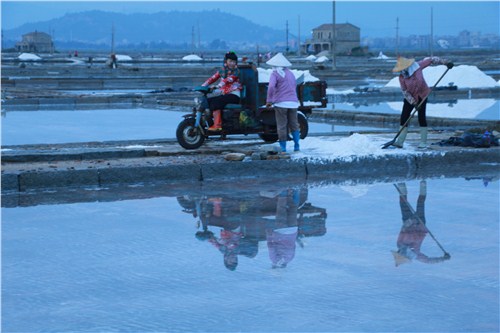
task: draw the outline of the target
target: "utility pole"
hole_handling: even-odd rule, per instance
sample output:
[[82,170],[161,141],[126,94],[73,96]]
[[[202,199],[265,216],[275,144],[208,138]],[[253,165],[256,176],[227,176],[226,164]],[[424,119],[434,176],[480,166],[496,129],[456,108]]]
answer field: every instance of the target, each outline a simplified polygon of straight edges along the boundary
[[430,47],[430,52],[431,58],[433,55],[433,7],[431,7],[431,28],[429,45]]
[[193,25],[192,28],[192,44],[191,42],[192,50],[192,54],[196,53],[194,52],[195,50],[195,29]]
[[198,37],[197,35],[198,39],[198,49],[202,48],[201,47],[200,27],[199,22],[199,21],[197,21],[197,33]]
[[288,20],[286,20],[286,54],[288,54],[289,50],[289,44],[288,37],[289,33],[288,26]]
[[111,48],[111,54],[114,54],[115,52],[115,27],[113,22],[112,27],[112,31]]
[[396,22],[396,56],[399,57],[399,17],[397,17]]
[[331,44],[332,64],[332,70],[336,70],[336,59],[335,55],[336,49],[336,1],[332,1],[332,35],[331,33],[332,40]]
[[300,15],[298,15],[298,47],[297,52],[298,56],[301,56],[301,43],[300,26]]

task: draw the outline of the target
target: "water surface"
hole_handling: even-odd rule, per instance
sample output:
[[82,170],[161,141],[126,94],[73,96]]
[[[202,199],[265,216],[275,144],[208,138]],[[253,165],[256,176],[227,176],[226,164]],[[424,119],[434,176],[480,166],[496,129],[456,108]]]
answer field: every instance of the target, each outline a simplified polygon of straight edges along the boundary
[[138,196],[122,194],[100,201],[92,198],[93,190],[83,189],[57,204],[2,208],[2,330],[10,332],[64,331],[103,332],[333,332],[382,331],[497,332],[499,328],[499,183],[491,177],[419,179],[396,183],[323,183],[256,186],[245,182],[230,190],[211,190],[194,186],[162,192],[160,187],[148,198],[148,187],[131,188]]

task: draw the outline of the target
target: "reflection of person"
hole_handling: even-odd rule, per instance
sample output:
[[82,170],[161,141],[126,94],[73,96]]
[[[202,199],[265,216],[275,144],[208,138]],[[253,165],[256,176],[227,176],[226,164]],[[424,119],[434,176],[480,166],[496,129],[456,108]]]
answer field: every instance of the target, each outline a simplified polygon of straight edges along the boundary
[[422,102],[417,112],[420,129],[420,143],[418,147],[422,149],[427,148],[427,135],[428,133],[426,117],[426,108],[427,100],[423,100],[430,94],[430,90],[423,76],[423,69],[431,65],[445,64],[450,70],[453,66],[453,63],[437,57],[429,57],[417,62],[413,59],[408,59],[403,57],[399,57],[396,66],[391,70],[394,72],[399,72],[399,79],[400,85],[404,98],[404,102],[400,120],[401,132],[396,141],[393,145],[401,149],[408,133],[408,123],[403,129],[402,127],[410,117],[412,110]]
[[269,256],[272,263],[272,268],[285,268],[290,261],[294,258],[298,233],[297,213],[299,202],[299,191],[290,189],[282,191],[277,198],[276,215],[276,223],[270,228],[266,230],[266,238],[269,252]]
[[217,96],[208,98],[209,107],[213,114],[214,124],[208,129],[212,131],[218,131],[222,130],[222,111],[227,104],[240,104],[240,92],[242,88],[239,78],[240,72],[237,66],[237,55],[232,51],[225,54],[223,68],[220,69],[202,84],[202,86],[208,86],[220,80],[217,87],[221,94]]
[[[203,231],[196,232],[196,237],[201,240],[207,240],[219,250],[223,255],[224,264],[227,269],[234,271],[238,265],[238,255],[243,255],[250,258],[255,257],[258,251],[258,246],[257,242],[245,238],[241,222],[238,216],[242,209],[240,203],[225,199],[221,197],[212,197],[207,200],[203,210],[200,215],[203,226]],[[214,233],[208,230],[208,225],[215,226],[222,228],[219,237],[215,237]]]
[[266,107],[274,106],[277,128],[279,144],[283,153],[286,152],[286,142],[288,138],[288,128],[290,128],[294,143],[294,151],[299,151],[300,129],[297,116],[297,109],[299,105],[296,90],[296,80],[294,75],[288,68],[291,64],[282,53],[279,53],[265,63],[273,67],[273,71],[269,80],[266,103]]
[[444,257],[429,257],[421,252],[421,246],[426,236],[429,232],[426,225],[425,214],[425,201],[427,193],[427,186],[425,181],[421,181],[419,196],[417,200],[417,208],[415,212],[407,200],[407,189],[405,183],[401,183],[396,186],[400,195],[399,198],[403,224],[397,240],[398,251],[392,251],[396,266],[409,262],[413,259],[426,263],[436,263],[441,262],[450,258],[449,254],[445,253]]

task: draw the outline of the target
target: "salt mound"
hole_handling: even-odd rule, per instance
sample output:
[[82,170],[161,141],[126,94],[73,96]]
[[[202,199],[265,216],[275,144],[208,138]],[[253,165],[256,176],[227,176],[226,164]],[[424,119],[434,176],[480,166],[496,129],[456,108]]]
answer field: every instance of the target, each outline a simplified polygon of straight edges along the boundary
[[187,61],[201,61],[202,59],[202,58],[196,55],[192,54],[190,55],[184,56],[182,59],[182,60]]
[[313,61],[317,59],[316,56],[312,55],[309,55],[309,56],[305,58],[305,59],[309,61]]
[[116,57],[117,61],[131,61],[132,59],[131,57],[127,55],[123,55],[117,54]]
[[20,60],[25,61],[37,61],[42,59],[42,58],[34,54],[30,53],[23,53],[18,56],[19,61]]
[[[306,82],[310,82],[319,81],[319,78],[316,77],[310,74],[309,70],[302,71],[300,70],[291,70],[297,80],[302,75],[304,76],[303,81]],[[258,75],[259,83],[268,83],[269,81],[270,76],[272,73],[273,69],[266,69],[258,67]]]
[[309,137],[305,140],[301,141],[301,150],[308,152],[308,155],[336,158],[350,159],[365,156],[373,156],[386,154],[386,152],[380,148],[380,143],[376,143],[367,136],[356,133],[348,137],[335,141],[330,141],[326,142],[323,138],[313,137]]
[[382,51],[380,51],[379,54],[375,59],[382,59],[386,60],[384,59],[389,59],[389,57],[385,55],[384,55]]
[[[476,66],[462,65],[458,65],[449,70],[438,85],[439,87],[443,87],[451,85],[455,85],[459,88],[480,88],[495,87],[499,85],[495,80],[480,70]],[[446,70],[446,66],[442,65],[437,66],[429,66],[423,70],[424,78],[429,86],[433,86],[436,82]],[[386,87],[395,87],[399,88],[400,86],[398,77],[395,77],[386,84]]]
[[317,63],[321,63],[325,62],[329,60],[326,56],[322,56],[318,58],[313,62]]

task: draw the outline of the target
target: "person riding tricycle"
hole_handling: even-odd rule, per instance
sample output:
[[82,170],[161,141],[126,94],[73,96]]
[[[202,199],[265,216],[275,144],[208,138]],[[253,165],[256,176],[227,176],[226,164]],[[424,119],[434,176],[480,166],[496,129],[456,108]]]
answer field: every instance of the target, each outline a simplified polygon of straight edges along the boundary
[[[216,136],[224,138],[228,135],[240,135],[257,134],[266,142],[272,143],[278,141],[278,135],[276,127],[275,110],[266,106],[267,82],[259,82],[259,75],[256,66],[252,63],[237,64],[237,55],[233,52],[228,52],[224,58],[224,66],[200,86],[193,88],[202,95],[196,98],[192,112],[183,116],[184,118],[179,124],[176,131],[176,136],[179,143],[184,149],[196,149],[202,146],[205,140],[210,137]],[[314,82],[302,82],[297,85],[297,94],[299,98],[299,104],[297,117],[300,127],[300,138],[304,139],[308,133],[308,123],[307,118],[312,112],[312,107],[326,107],[326,81],[316,81]],[[220,82],[215,86],[210,86],[217,81]]]

